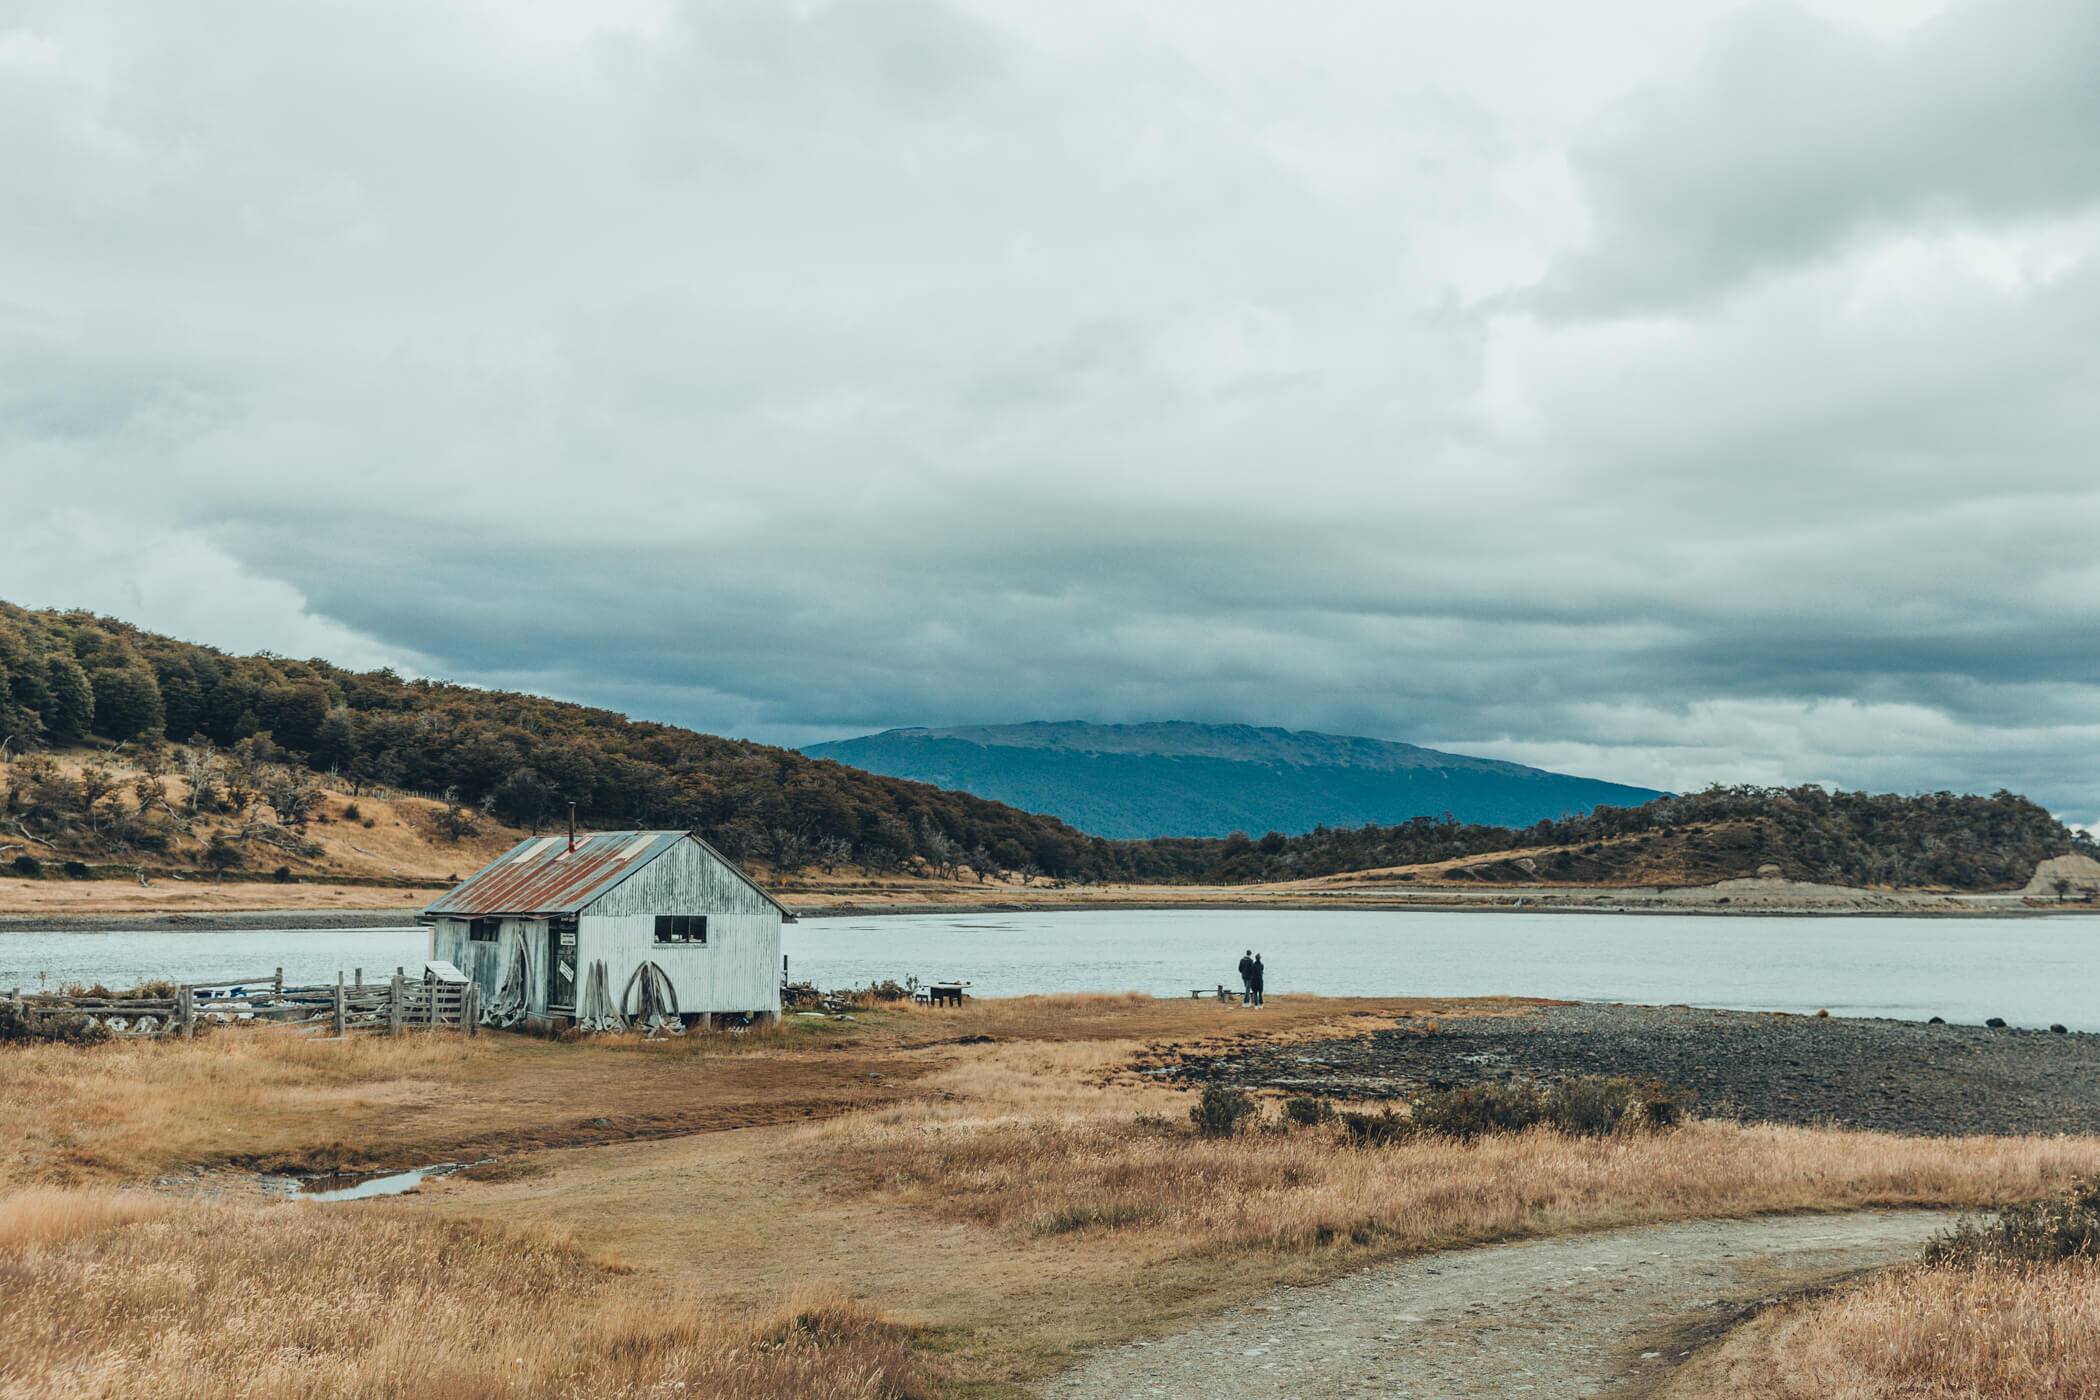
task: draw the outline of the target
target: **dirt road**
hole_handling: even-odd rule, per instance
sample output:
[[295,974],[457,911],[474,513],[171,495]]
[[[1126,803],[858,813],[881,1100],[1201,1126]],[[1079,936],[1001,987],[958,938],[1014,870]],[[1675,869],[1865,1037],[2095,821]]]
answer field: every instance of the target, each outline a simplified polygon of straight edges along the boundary
[[1107,1350],[1041,1386],[1048,1400],[1165,1396],[1173,1400],[1271,1400],[1361,1396],[1524,1396],[1531,1400],[1638,1394],[1686,1353],[1692,1335],[1718,1325],[1768,1295],[1852,1270],[1908,1259],[1952,1218],[1939,1212],[1863,1212],[1666,1225],[1446,1253],[1378,1267],[1320,1287],[1281,1290],[1177,1335]]

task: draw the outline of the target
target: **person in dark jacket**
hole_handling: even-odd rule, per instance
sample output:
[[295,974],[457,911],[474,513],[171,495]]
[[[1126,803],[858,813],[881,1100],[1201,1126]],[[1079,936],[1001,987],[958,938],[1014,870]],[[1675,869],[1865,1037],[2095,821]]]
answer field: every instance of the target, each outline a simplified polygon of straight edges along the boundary
[[1244,954],[1238,965],[1238,970],[1243,986],[1242,1006],[1252,1005],[1255,991],[1255,964],[1252,950],[1248,949]]
[[1253,1006],[1260,1007],[1265,1005],[1263,991],[1265,972],[1261,956],[1253,954],[1252,970],[1249,982],[1249,995]]

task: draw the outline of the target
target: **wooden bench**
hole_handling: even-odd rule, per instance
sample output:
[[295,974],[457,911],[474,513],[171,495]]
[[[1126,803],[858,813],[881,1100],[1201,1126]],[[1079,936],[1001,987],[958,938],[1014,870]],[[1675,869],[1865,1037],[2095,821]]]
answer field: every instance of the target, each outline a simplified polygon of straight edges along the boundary
[[1200,999],[1214,996],[1217,1000],[1235,1002],[1243,1000],[1244,992],[1231,990],[1221,984],[1212,989],[1192,989],[1191,994],[1192,999]]

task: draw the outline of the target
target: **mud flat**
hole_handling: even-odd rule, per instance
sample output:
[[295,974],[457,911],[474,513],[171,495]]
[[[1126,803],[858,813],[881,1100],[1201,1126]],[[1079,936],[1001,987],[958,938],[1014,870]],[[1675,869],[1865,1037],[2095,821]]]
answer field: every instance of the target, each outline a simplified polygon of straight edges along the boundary
[[2100,1035],[2028,1029],[1590,1003],[1540,1006],[1527,1014],[1410,1021],[1359,1036],[1307,1045],[1235,1046],[1217,1053],[1180,1052],[1153,1069],[1167,1082],[1220,1083],[1345,1098],[1400,1099],[1432,1089],[1514,1078],[1603,1074],[1657,1080],[1692,1093],[1700,1116],[1929,1135],[2100,1133]]

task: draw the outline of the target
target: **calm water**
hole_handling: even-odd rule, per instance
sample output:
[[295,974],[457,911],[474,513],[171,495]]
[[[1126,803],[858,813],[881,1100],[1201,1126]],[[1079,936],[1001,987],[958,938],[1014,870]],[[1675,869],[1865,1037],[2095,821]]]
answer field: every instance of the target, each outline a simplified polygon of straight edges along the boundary
[[[2100,1029],[2100,919],[1705,918],[1699,916],[1236,910],[1232,911],[1105,911],[806,920],[783,930],[793,978],[832,988],[886,979],[967,980],[977,995],[1136,990],[1173,996],[1235,979],[1236,960],[1250,946],[1265,955],[1269,991],[1328,994],[1526,995],[1923,1019],[1936,1014],[1971,1024],[1997,1014],[2018,1025]],[[318,983],[362,965],[369,977],[420,964],[426,945],[421,929],[375,931],[82,933],[0,933],[0,988],[77,981],[125,982],[263,975],[281,964],[289,980]]]
[[50,987],[101,982],[116,989],[154,979],[201,981],[230,977],[267,979],[275,968],[282,966],[288,983],[332,983],[338,970],[348,974],[363,966],[368,978],[390,977],[398,965],[418,972],[427,953],[427,931],[414,929],[280,931],[249,929],[231,932],[170,931],[29,933],[0,931],[0,989]]

